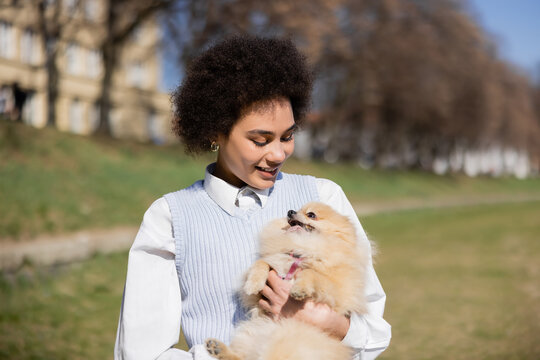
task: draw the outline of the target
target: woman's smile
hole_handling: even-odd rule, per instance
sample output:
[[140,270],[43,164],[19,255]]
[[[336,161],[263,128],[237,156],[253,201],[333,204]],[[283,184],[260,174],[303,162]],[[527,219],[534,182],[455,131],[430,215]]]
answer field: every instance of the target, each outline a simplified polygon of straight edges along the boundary
[[277,175],[277,171],[278,172],[280,167],[269,168],[256,166],[254,167],[264,175],[267,175],[271,177]]

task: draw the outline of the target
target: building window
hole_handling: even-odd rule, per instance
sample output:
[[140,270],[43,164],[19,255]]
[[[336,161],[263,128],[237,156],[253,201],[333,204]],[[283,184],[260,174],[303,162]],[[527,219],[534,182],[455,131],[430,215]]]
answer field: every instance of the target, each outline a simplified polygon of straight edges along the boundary
[[141,44],[142,34],[142,25],[139,25],[135,27],[132,32],[132,36],[133,42]]
[[12,24],[0,20],[0,56],[6,58],[12,58],[14,55],[14,35],[13,28]]
[[0,115],[10,116],[9,115],[9,114],[12,110],[13,106],[13,96],[11,87],[7,85],[2,85],[0,88]]
[[99,76],[101,72],[101,55],[100,51],[96,50],[88,50],[87,53],[87,75],[92,78],[95,78]]
[[49,54],[53,53],[56,49],[57,43],[57,39],[48,37],[46,40],[46,53]]
[[97,0],[85,0],[83,9],[84,13],[84,17],[89,20],[96,20],[98,15],[98,5]]
[[46,8],[50,8],[54,6],[56,6],[57,0],[46,0],[45,2],[45,6]]
[[138,87],[142,87],[145,81],[145,70],[144,66],[141,62],[137,61],[132,63],[128,66],[128,71],[127,75],[128,79],[128,84],[132,86]]
[[64,4],[65,10],[66,10],[68,15],[73,15],[75,12],[77,8],[78,2],[77,0],[64,0]]
[[75,99],[70,103],[69,110],[69,117],[70,129],[73,133],[80,134],[84,133],[85,129],[83,114],[83,109],[82,104],[79,99]]
[[151,141],[155,144],[159,144],[160,145],[164,143],[165,138],[164,129],[163,125],[158,116],[154,110],[149,110],[147,114],[147,122],[149,137]]
[[99,103],[95,103],[90,107],[89,122],[89,132],[92,133],[96,131],[99,126],[100,120],[100,108],[101,110]]
[[66,68],[68,73],[73,74],[79,74],[80,72],[80,63],[81,63],[78,58],[80,52],[80,48],[77,44],[73,43],[69,43],[67,47],[66,52]]
[[21,51],[20,53],[22,62],[32,64],[36,64],[38,61],[38,48],[37,50],[38,43],[37,36],[33,31],[29,30],[25,30],[21,38]]
[[35,101],[34,92],[29,91],[27,94],[25,102],[23,106],[22,114],[22,118],[24,122],[30,125],[38,127],[37,126],[39,125],[36,120],[36,105]]

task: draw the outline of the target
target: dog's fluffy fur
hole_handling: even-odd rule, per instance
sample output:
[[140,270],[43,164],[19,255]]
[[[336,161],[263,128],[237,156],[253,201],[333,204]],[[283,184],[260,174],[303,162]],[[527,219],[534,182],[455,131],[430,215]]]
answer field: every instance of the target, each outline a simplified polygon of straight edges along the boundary
[[366,243],[357,242],[355,228],[348,218],[338,213],[328,206],[318,202],[307,203],[299,212],[289,211],[288,217],[271,221],[262,231],[260,237],[260,257],[248,271],[242,293],[244,304],[251,310],[251,318],[239,326],[229,347],[217,340],[209,339],[206,344],[208,351],[215,357],[222,360],[275,360],[280,359],[343,360],[351,358],[350,349],[334,338],[315,327],[293,319],[274,321],[267,317],[257,303],[261,297],[260,292],[265,286],[269,271],[273,269],[284,277],[296,259],[301,258],[299,265],[301,270],[294,275],[290,296],[298,300],[310,299],[318,303],[325,303],[338,313],[344,315],[366,312],[366,300],[363,295],[366,269],[369,259],[369,250]]

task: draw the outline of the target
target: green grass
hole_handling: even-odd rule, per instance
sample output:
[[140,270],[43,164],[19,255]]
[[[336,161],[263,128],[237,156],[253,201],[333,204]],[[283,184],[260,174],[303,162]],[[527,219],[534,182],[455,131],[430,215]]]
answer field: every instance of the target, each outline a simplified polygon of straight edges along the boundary
[[290,164],[285,165],[285,170],[331,179],[341,186],[351,201],[359,203],[378,204],[415,201],[426,204],[458,198],[479,200],[499,197],[540,196],[540,179],[534,178],[520,180],[510,177],[495,178],[487,177],[472,178],[458,174],[443,176],[421,171],[374,170],[364,170],[353,164],[329,164],[314,162],[304,162],[294,161]]
[[[540,202],[519,203],[432,210],[420,210],[380,214],[362,218],[362,224],[380,248],[376,269],[387,294],[386,318],[393,325],[393,341],[380,359],[540,359],[540,344],[537,337],[540,332],[540,241]],[[126,253],[109,256],[97,256],[88,261],[43,272],[28,265],[13,276],[4,274],[0,284],[0,358],[33,359],[111,359],[126,269]]]
[[[117,325],[127,267],[127,253],[119,253],[107,256],[97,255],[84,262],[47,268],[36,268],[29,264],[14,273],[0,273],[0,359],[107,359],[112,358]],[[185,340],[181,339],[177,347],[186,348]]]
[[[168,192],[187,186],[203,176],[206,164],[212,161],[211,155],[196,159],[185,155],[180,145],[163,147],[99,138],[90,138],[64,133],[48,128],[39,130],[27,126],[0,121],[0,224],[0,241],[8,239],[24,240],[46,233],[59,233],[92,228],[104,228],[122,225],[138,225],[146,208],[157,198]],[[462,176],[450,176],[442,177],[423,172],[365,171],[354,165],[346,164],[331,165],[290,159],[284,169],[289,172],[310,174],[331,179],[340,184],[353,202],[364,204],[389,204],[412,201],[431,203],[451,198],[482,199],[500,196],[540,196],[540,178],[521,180],[510,178],[497,179],[485,178],[472,179]]]
[[4,274],[0,286],[2,300],[0,304],[0,359],[104,359],[111,358],[126,271],[127,259],[125,254],[117,254],[108,257],[98,256],[86,262],[58,268],[46,269],[35,269],[29,266],[10,276]]
[[431,211],[425,210],[381,214],[363,219],[363,225],[380,246],[380,253],[376,268],[388,296],[386,317],[393,326],[393,341],[384,358],[391,359],[540,359],[540,344],[537,339],[540,328],[540,242],[540,201],[531,203],[482,206]]

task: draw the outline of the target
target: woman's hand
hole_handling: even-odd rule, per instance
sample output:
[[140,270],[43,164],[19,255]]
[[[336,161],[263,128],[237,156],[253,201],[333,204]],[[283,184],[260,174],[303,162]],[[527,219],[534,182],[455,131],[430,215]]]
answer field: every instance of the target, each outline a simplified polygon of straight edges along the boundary
[[303,304],[303,306],[297,311],[293,315],[294,318],[305,322],[315,326],[341,341],[346,335],[349,329],[350,324],[350,320],[348,317],[339,314],[332,309],[326,304],[313,302],[309,300],[303,302],[292,300]]
[[[259,302],[260,307],[273,317],[274,320],[278,320],[282,315],[282,311],[286,304],[290,302],[289,293],[292,286],[291,282],[281,279],[278,275],[275,270],[271,270],[268,275],[268,278],[265,286],[261,292],[263,298]],[[287,308],[289,308],[291,304],[288,305]],[[294,309],[290,309],[287,311],[291,311]]]
[[263,299],[259,300],[259,305],[275,319],[294,317],[296,319],[313,325],[341,340],[346,336],[350,325],[350,320],[345,316],[337,313],[331,309],[328,305],[311,301],[299,301],[289,297],[289,292],[292,286],[291,282],[280,278],[274,270],[270,270],[266,285],[262,291]]

